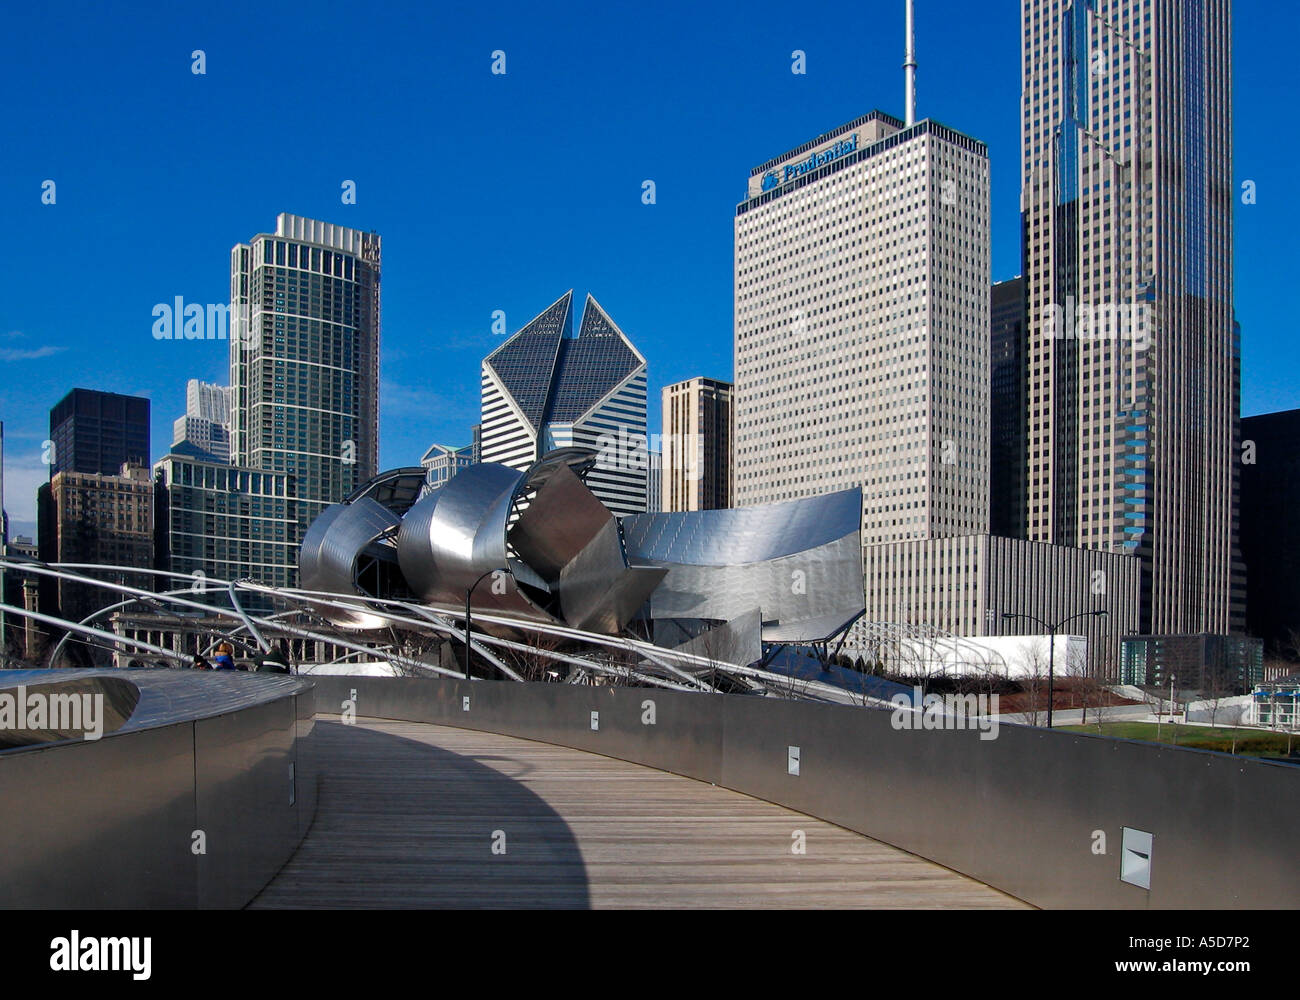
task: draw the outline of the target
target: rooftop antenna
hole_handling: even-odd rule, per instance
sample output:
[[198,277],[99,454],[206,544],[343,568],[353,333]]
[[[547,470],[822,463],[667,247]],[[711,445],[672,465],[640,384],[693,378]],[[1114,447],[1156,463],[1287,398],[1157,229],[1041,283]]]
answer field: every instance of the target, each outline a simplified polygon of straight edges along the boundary
[[905,61],[903,65],[905,72],[905,90],[906,126],[911,127],[915,121],[915,76],[917,64],[914,49],[914,23],[913,0],[906,0],[906,44]]

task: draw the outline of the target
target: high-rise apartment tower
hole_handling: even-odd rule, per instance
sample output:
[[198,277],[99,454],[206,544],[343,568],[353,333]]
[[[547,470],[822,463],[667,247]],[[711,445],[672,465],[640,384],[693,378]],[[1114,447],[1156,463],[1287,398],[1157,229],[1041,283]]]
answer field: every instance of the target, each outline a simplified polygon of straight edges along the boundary
[[303,531],[326,505],[339,502],[377,473],[381,239],[377,234],[281,213],[274,233],[260,234],[231,252],[231,436],[232,464],[295,477],[299,517]]

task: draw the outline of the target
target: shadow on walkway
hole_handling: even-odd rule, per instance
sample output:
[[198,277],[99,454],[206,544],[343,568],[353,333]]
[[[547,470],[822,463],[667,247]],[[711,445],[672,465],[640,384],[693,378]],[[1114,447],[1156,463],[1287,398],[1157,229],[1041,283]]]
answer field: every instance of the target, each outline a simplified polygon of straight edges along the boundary
[[296,854],[250,905],[256,908],[587,908],[591,904],[585,864],[570,828],[558,814],[532,791],[488,766],[419,741],[318,718],[312,738],[320,772],[319,801],[315,822]]

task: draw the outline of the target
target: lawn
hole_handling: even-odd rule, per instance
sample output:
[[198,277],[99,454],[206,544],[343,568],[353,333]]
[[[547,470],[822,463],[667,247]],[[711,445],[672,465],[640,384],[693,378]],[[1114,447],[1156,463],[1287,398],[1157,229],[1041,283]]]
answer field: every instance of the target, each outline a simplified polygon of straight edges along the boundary
[[[1300,754],[1300,734],[1278,733],[1257,729],[1176,725],[1166,723],[1160,726],[1158,741],[1156,724],[1141,722],[1115,722],[1103,724],[1099,734],[1111,737],[1161,743],[1249,756],[1287,756],[1289,742],[1292,750]],[[1098,734],[1097,725],[1056,727],[1071,732]]]

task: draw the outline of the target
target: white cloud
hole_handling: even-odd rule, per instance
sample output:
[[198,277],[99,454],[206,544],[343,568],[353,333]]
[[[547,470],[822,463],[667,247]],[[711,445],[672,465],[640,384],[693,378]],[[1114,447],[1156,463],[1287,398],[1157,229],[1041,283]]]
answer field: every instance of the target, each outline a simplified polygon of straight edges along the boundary
[[67,350],[66,346],[47,345],[37,348],[29,349],[7,348],[0,348],[0,361],[11,362],[30,360],[34,360],[47,357]]

